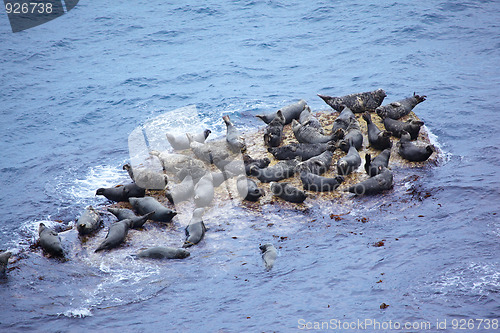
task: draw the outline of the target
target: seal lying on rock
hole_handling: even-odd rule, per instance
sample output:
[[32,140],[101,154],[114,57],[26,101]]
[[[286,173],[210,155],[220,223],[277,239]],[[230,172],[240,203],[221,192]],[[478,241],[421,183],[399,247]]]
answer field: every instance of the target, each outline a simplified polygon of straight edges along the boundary
[[8,251],[4,252],[3,251],[0,255],[0,278],[4,278],[6,275],[6,271],[8,263],[9,258],[11,257],[12,253]]
[[380,169],[378,174],[366,180],[349,187],[346,191],[353,193],[357,195],[370,194],[375,194],[391,188],[393,184],[393,174],[389,169],[379,166]]
[[392,143],[390,137],[393,133],[386,131],[381,131],[372,121],[370,113],[366,112],[361,116],[367,123],[368,139],[371,147],[375,149],[382,150],[392,147]]
[[293,176],[295,174],[296,168],[299,162],[298,158],[291,160],[281,161],[274,165],[263,169],[254,166],[250,167],[251,175],[257,177],[261,182],[266,183],[282,180]]
[[269,147],[276,147],[280,145],[282,140],[283,127],[285,123],[285,119],[281,111],[282,110],[278,110],[276,116],[268,125],[265,130],[264,135],[264,143]]
[[270,187],[273,194],[277,196],[286,201],[294,203],[301,203],[307,198],[307,194],[300,190],[294,187],[287,182],[279,183],[271,182]]
[[135,255],[140,258],[161,259],[182,259],[186,258],[190,255],[189,251],[180,248],[164,247],[154,247],[139,252]]
[[114,248],[120,245],[125,239],[128,233],[128,231],[132,224],[132,220],[127,219],[112,223],[109,228],[108,232],[104,240],[98,247],[95,252],[103,251],[101,250]]
[[328,192],[333,191],[339,187],[339,186],[345,179],[341,176],[337,176],[333,178],[329,178],[317,175],[303,170],[300,174],[300,178],[302,182],[304,190],[307,190],[317,192]]
[[357,93],[339,97],[333,97],[322,95],[317,94],[321,98],[330,106],[337,111],[342,111],[343,107],[345,106],[352,110],[352,112],[357,113],[362,113],[366,111],[372,111],[381,105],[384,99],[387,95],[383,89],[379,89],[369,92]]
[[213,178],[211,173],[207,171],[206,175],[201,178],[197,183],[194,188],[194,200],[197,208],[209,206],[212,201],[214,197],[214,193]]
[[294,119],[292,122],[292,129],[294,134],[296,138],[299,143],[325,143],[331,141],[337,141],[343,138],[344,134],[344,130],[340,129],[331,135],[324,135],[318,132],[315,128],[308,126],[304,126]]
[[96,190],[96,195],[103,195],[109,200],[117,202],[126,202],[131,197],[145,197],[145,189],[141,187],[134,183],[131,184],[109,188],[100,188]]
[[58,256],[64,256],[63,248],[62,247],[61,240],[57,232],[53,230],[46,227],[44,223],[39,223],[39,241],[40,245],[44,251],[53,255]]
[[330,145],[326,151],[319,155],[311,158],[304,162],[301,162],[298,166],[299,170],[305,168],[310,172],[317,175],[320,175],[328,171],[331,165],[334,151],[336,150],[336,146]]
[[309,126],[317,130],[320,134],[324,134],[324,131],[322,126],[320,122],[311,112],[310,106],[306,106],[304,110],[301,112],[298,122],[304,126]]
[[222,117],[225,123],[227,128],[226,137],[226,141],[230,149],[234,153],[240,153],[245,151],[246,147],[244,139],[241,132],[237,129],[231,121],[228,115]]
[[412,97],[405,98],[405,99],[394,102],[384,106],[377,107],[376,112],[381,118],[387,118],[398,119],[410,113],[415,106],[422,102],[426,100],[426,96],[422,96],[414,94]]
[[257,185],[255,181],[243,175],[238,177],[237,182],[237,189],[240,196],[244,200],[256,202],[258,199],[265,194],[264,190],[260,189]]
[[344,107],[339,115],[334,121],[332,126],[331,133],[335,133],[338,129],[348,130],[347,129],[349,125],[354,118],[354,120],[356,119],[354,113],[349,108],[345,107]]
[[176,204],[188,200],[194,196],[194,184],[192,176],[188,174],[182,181],[182,182],[174,186],[173,187],[171,183],[166,186],[165,191],[165,195],[171,204]]
[[226,145],[225,147],[218,145],[214,143],[207,143],[203,144],[198,142],[193,141],[188,133],[188,138],[190,138],[190,147],[196,157],[201,160],[205,162],[210,164],[214,164],[215,162],[227,159],[229,156],[229,152]]
[[88,206],[81,215],[76,222],[76,226],[79,234],[81,235],[85,235],[90,233],[97,229],[101,224],[102,220],[98,212],[91,206]]
[[[280,110],[285,118],[285,125],[290,124],[293,119],[298,119],[301,113],[306,106],[306,100],[301,100],[296,103],[283,107]],[[275,117],[277,112],[269,114],[263,115],[259,115],[255,116],[263,120],[268,125]]]
[[387,168],[391,154],[391,150],[392,149],[388,148],[384,150],[383,150],[379,155],[372,160],[370,154],[366,154],[365,157],[365,163],[364,168],[368,175],[373,176],[377,175],[382,169],[378,167],[380,167]]
[[386,130],[391,132],[393,136],[400,138],[404,130],[409,133],[411,137],[411,140],[416,140],[418,136],[420,129],[424,124],[422,121],[414,120],[409,120],[405,122],[399,121],[388,117],[384,118],[383,122]]
[[317,143],[313,144],[301,143],[292,143],[284,146],[278,147],[268,148],[268,152],[272,154],[276,159],[281,160],[290,160],[294,159],[298,156],[303,162],[315,156],[319,155],[325,151],[331,146],[335,146],[335,142],[328,142],[326,143]]
[[128,163],[123,166],[123,170],[126,170],[132,180],[138,186],[147,189],[155,190],[159,190],[163,189],[168,182],[167,174],[164,174],[162,170],[155,170],[151,168],[145,167],[138,167],[134,168]]
[[266,270],[271,270],[274,265],[275,261],[277,257],[277,251],[275,247],[270,243],[266,243],[268,244],[260,245],[259,248],[261,251]]
[[198,208],[194,210],[193,215],[189,224],[185,229],[186,239],[183,245],[183,248],[187,248],[200,242],[203,238],[205,234],[206,230],[202,217],[204,212],[204,208]]
[[[168,141],[174,150],[184,150],[190,148],[190,143],[187,137],[186,133],[177,135],[166,133],[166,136]],[[205,129],[203,132],[190,134],[193,140],[197,142],[204,143],[207,138],[211,132],[209,129]]]
[[432,145],[427,145],[424,147],[418,146],[413,142],[411,142],[411,138],[409,132],[403,131],[400,141],[398,143],[399,149],[398,151],[400,156],[409,161],[415,162],[419,162],[426,161],[432,154],[435,150]]
[[337,162],[337,171],[339,175],[347,175],[351,173],[357,169],[361,164],[361,158],[355,146],[349,142],[349,149],[347,155],[341,158]]
[[250,170],[251,166],[255,165],[256,166],[262,169],[268,167],[271,162],[269,158],[266,157],[261,159],[254,159],[245,153],[243,156],[243,160],[245,167],[245,171],[247,175],[251,174]]
[[363,141],[363,135],[360,129],[358,121],[353,117],[349,125],[348,125],[344,139],[339,142],[339,148],[343,151],[347,153],[350,146],[349,141],[358,151],[362,149]]
[[133,208],[137,210],[140,215],[145,215],[149,213],[153,212],[155,213],[149,218],[154,221],[165,222],[170,222],[175,215],[178,213],[167,208],[160,203],[153,197],[145,197],[143,198],[130,198],[129,201]]
[[119,221],[123,220],[128,219],[132,220],[132,223],[131,228],[134,229],[142,228],[145,223],[154,213],[155,212],[151,212],[141,216],[137,216],[132,210],[128,209],[117,208],[113,208],[109,207],[108,211],[117,217]]

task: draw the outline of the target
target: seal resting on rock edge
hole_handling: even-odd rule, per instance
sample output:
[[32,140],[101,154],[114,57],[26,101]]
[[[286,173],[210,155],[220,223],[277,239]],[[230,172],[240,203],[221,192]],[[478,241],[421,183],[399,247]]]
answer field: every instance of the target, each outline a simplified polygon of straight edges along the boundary
[[271,190],[275,196],[277,196],[282,199],[289,202],[296,203],[301,203],[307,198],[307,194],[300,190],[294,187],[287,182],[280,183],[272,182],[271,181],[270,186]]
[[300,174],[300,178],[303,185],[303,189],[316,192],[328,192],[333,191],[339,187],[344,180],[343,176],[338,176],[331,178],[320,176],[303,170]]
[[242,198],[245,200],[254,202],[258,201],[259,198],[265,194],[264,190],[259,188],[254,180],[250,179],[243,175],[240,175],[237,180],[237,189],[240,196]]
[[64,256],[64,252],[62,247],[61,240],[57,232],[53,230],[46,227],[44,223],[39,223],[39,243],[43,250],[55,256]]
[[346,191],[356,194],[356,195],[373,194],[379,193],[385,190],[392,188],[393,184],[393,174],[389,169],[379,166],[378,168],[380,169],[378,174],[366,180],[356,184],[349,187]]
[[205,234],[206,230],[204,223],[202,218],[204,213],[204,208],[196,208],[193,213],[193,215],[189,224],[185,229],[186,239],[182,247],[185,248],[192,246],[200,242],[203,238]]
[[373,176],[377,175],[380,171],[379,165],[380,166],[387,168],[391,154],[391,150],[392,149],[388,148],[384,150],[379,154],[379,155],[372,160],[370,154],[366,154],[365,157],[365,163],[364,168],[368,175]]
[[6,271],[8,263],[9,258],[11,257],[12,253],[8,251],[7,251],[0,253],[0,278],[2,278],[6,276]]
[[109,228],[108,232],[104,240],[98,247],[94,252],[98,252],[105,249],[109,249],[114,248],[120,245],[125,239],[128,233],[128,231],[132,224],[132,220],[127,219],[112,223]]
[[379,89],[369,92],[357,93],[343,96],[339,97],[334,97],[322,95],[318,94],[319,97],[324,100],[326,104],[327,104],[337,111],[342,111],[344,106],[348,107],[350,109],[355,113],[362,113],[366,111],[372,111],[381,105],[384,99],[387,95],[383,89]]
[[416,95],[414,91],[413,96],[394,102],[384,106],[377,107],[375,111],[382,119],[387,118],[398,119],[408,114],[412,111],[415,106],[424,101],[425,101],[427,96]]
[[385,129],[391,132],[393,136],[400,138],[404,130],[409,133],[411,137],[411,140],[416,140],[418,137],[420,129],[424,124],[424,122],[412,119],[405,122],[400,121],[392,119],[393,118],[386,117],[383,121]]
[[186,258],[190,256],[190,252],[186,250],[181,248],[165,247],[157,246],[159,247],[154,247],[141,251],[136,254],[136,257],[142,258],[159,259],[182,259]]
[[[281,108],[280,110],[285,118],[285,125],[290,124],[293,119],[298,119],[301,113],[307,105],[305,100],[302,99],[296,103],[292,104],[286,106]],[[268,125],[275,117],[277,112],[269,114],[261,115],[257,115],[255,116],[262,120]]]
[[409,133],[403,130],[401,138],[397,145],[400,147],[398,151],[400,156],[409,161],[414,162],[419,162],[426,161],[432,154],[435,150],[433,146],[429,144],[424,147],[418,146],[413,142],[411,142],[411,138]]
[[154,211],[141,216],[137,216],[133,211],[129,209],[115,208],[109,207],[108,210],[111,213],[116,216],[119,221],[126,219],[128,219],[132,220],[132,223],[131,228],[134,229],[142,228],[146,221],[155,213]]
[[245,151],[246,147],[244,139],[241,132],[238,130],[236,128],[230,120],[229,116],[227,115],[222,117],[225,123],[227,128],[226,137],[226,142],[227,142],[230,149],[233,153],[240,153]]
[[165,195],[171,204],[176,204],[188,200],[194,196],[194,184],[192,176],[188,174],[182,181],[182,182],[172,187],[171,183],[165,187]]
[[151,197],[145,197],[143,198],[130,198],[129,201],[133,208],[137,210],[140,215],[145,215],[152,212],[155,213],[150,216],[150,219],[154,221],[165,222],[170,222],[175,215],[177,215],[177,212],[171,210],[159,203],[155,198]]
[[261,250],[262,256],[266,270],[268,271],[272,269],[274,265],[278,254],[276,249],[271,243],[267,243],[258,247]]
[[96,190],[96,195],[103,195],[109,200],[117,202],[126,202],[131,197],[145,197],[145,189],[141,187],[134,183],[123,186],[121,185],[116,187],[108,188],[100,188]]
[[[190,143],[186,133],[181,134],[177,135],[166,133],[166,136],[168,141],[174,150],[184,150],[190,148]],[[204,143],[207,138],[211,132],[209,129],[205,129],[202,133],[192,133],[190,134],[193,140],[197,142]]]
[[98,212],[91,206],[88,206],[81,215],[76,222],[76,226],[79,234],[81,235],[85,235],[90,233],[97,229],[101,224],[102,220]]

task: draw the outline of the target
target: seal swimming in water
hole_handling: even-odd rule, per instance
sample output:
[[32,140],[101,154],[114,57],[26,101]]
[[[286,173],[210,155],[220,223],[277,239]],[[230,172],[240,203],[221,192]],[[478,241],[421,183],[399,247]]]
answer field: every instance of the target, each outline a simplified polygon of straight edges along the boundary
[[262,256],[266,270],[268,271],[272,269],[274,265],[275,261],[277,257],[277,251],[275,247],[270,243],[265,243],[267,244],[261,245],[259,247],[260,251],[261,249]]
[[189,224],[185,229],[186,239],[183,245],[183,248],[187,248],[200,242],[203,238],[206,232],[206,228],[202,219],[204,212],[204,208],[196,208],[193,213],[193,215]]
[[261,196],[265,195],[265,192],[257,186],[256,182],[251,179],[247,178],[247,177],[243,175],[238,177],[237,182],[237,189],[240,196],[244,200],[256,202]]
[[380,167],[387,168],[391,154],[391,150],[392,149],[388,148],[384,150],[379,154],[379,155],[372,160],[370,154],[366,154],[365,157],[365,163],[364,168],[368,175],[373,176],[377,175],[382,169],[378,168]]
[[393,133],[386,131],[381,131],[372,121],[370,113],[366,112],[362,114],[362,118],[367,122],[368,140],[371,147],[375,149],[382,150],[392,147],[392,143],[390,137]]
[[320,134],[324,134],[324,131],[322,126],[320,122],[311,112],[310,106],[306,106],[304,110],[301,113],[299,117],[299,123],[305,126],[309,126],[316,129]]
[[[176,135],[169,133],[165,133],[168,141],[174,150],[184,150],[190,148],[190,143],[187,137],[186,133],[178,135]],[[206,139],[207,139],[211,132],[209,129],[205,129],[202,133],[192,133],[190,134],[193,140],[197,142],[204,143]]]
[[426,161],[432,154],[435,150],[431,144],[427,145],[424,147],[418,146],[413,142],[411,142],[411,138],[409,133],[403,130],[400,141],[398,143],[399,149],[398,151],[400,156],[409,161],[414,162],[419,162]]
[[194,198],[195,204],[197,208],[209,206],[213,200],[214,196],[213,178],[211,173],[207,171],[206,175],[201,178],[197,183],[194,188],[194,194],[195,192]]
[[131,197],[145,197],[145,189],[141,187],[134,183],[132,183],[124,186],[120,185],[116,187],[108,188],[100,188],[96,190],[96,195],[103,195],[109,200],[117,202],[126,202]]
[[157,246],[159,247],[153,247],[139,252],[135,255],[140,258],[161,259],[182,259],[186,258],[190,256],[190,252],[186,250],[181,248],[165,247]]
[[46,227],[44,223],[39,223],[39,241],[40,245],[44,251],[53,255],[58,256],[64,256],[64,252],[62,247],[61,240],[57,232],[53,230]]
[[189,200],[190,198],[194,196],[194,184],[192,176],[188,174],[182,181],[182,182],[174,186],[168,184],[165,189],[165,195],[169,201],[169,202],[173,204],[177,204],[181,202]]
[[276,147],[280,145],[282,140],[283,127],[285,123],[285,119],[281,111],[282,110],[278,110],[275,117],[268,125],[265,130],[264,135],[264,141],[267,147]]
[[297,159],[281,161],[274,165],[266,168],[262,169],[256,166],[250,167],[251,175],[257,177],[261,182],[266,183],[282,180],[293,176],[296,172],[296,168],[300,160],[296,158]]
[[330,145],[326,151],[319,155],[311,158],[304,162],[302,162],[298,165],[298,169],[307,168],[312,174],[320,175],[328,171],[331,165],[334,151],[336,150],[336,146]]
[[273,194],[286,201],[294,203],[301,203],[307,198],[307,194],[300,190],[294,187],[287,182],[279,183],[271,182],[270,187]]
[[332,141],[337,141],[343,138],[344,134],[344,130],[340,129],[331,135],[323,135],[314,128],[309,126],[305,126],[299,123],[295,118],[292,122],[292,129],[294,134],[296,138],[299,143],[324,143]]
[[0,278],[2,278],[6,276],[6,271],[8,263],[9,258],[11,257],[12,253],[8,251],[7,251],[0,253]]
[[427,96],[422,96],[414,94],[414,95],[405,99],[394,102],[384,106],[377,107],[375,111],[382,118],[387,118],[398,119],[408,114],[412,111],[415,106],[424,101],[425,101]]
[[370,194],[375,194],[391,188],[393,184],[393,174],[389,169],[379,166],[378,168],[380,169],[378,174],[366,180],[356,184],[349,187],[346,191],[353,193],[357,195]]
[[140,215],[145,215],[149,213],[153,212],[155,213],[149,218],[154,221],[165,222],[170,222],[175,215],[177,215],[177,212],[171,210],[159,203],[155,198],[151,197],[146,197],[142,198],[130,198],[129,201],[133,208],[137,210]]
[[316,143],[312,144],[300,143],[292,143],[284,146],[278,147],[268,148],[268,152],[272,154],[276,159],[281,160],[289,160],[294,159],[299,156],[302,161],[305,161],[315,156],[319,155],[328,149],[328,147],[336,144],[333,142],[328,142],[326,143]]
[[134,229],[142,228],[145,223],[154,213],[155,212],[151,212],[141,216],[137,216],[132,210],[128,209],[119,208],[115,208],[109,207],[107,210],[111,213],[116,216],[119,221],[123,220],[128,219],[132,220],[132,223],[131,228]]
[[124,241],[133,222],[129,219],[119,221],[115,222],[110,225],[108,232],[104,240],[98,247],[94,252],[98,252],[105,249],[109,249],[114,248],[120,245]]
[[343,176],[338,176],[331,178],[320,176],[304,170],[300,174],[300,178],[303,185],[303,189],[316,192],[328,192],[333,191],[339,187],[339,186],[344,180]]
[[369,92],[357,93],[343,96],[339,97],[334,97],[317,94],[317,95],[327,103],[330,106],[337,111],[342,111],[343,107],[345,106],[352,110],[352,112],[357,113],[362,113],[366,111],[372,111],[381,105],[384,99],[387,95],[383,89],[379,89]]
[[411,119],[405,122],[400,121],[392,119],[393,118],[386,117],[383,121],[385,129],[391,132],[393,136],[400,138],[404,130],[409,133],[411,137],[411,140],[416,140],[418,137],[420,129],[425,123],[421,121]]
[[97,211],[91,206],[90,206],[85,209],[76,222],[76,225],[79,235],[85,235],[89,234],[97,229],[101,225],[102,221],[101,217]]
[[[290,124],[293,119],[298,119],[301,113],[307,105],[305,100],[302,99],[296,103],[292,104],[286,106],[281,108],[280,110],[285,118],[285,125]],[[275,117],[277,112],[269,114],[263,115],[257,115],[255,116],[262,120],[267,124],[270,123]]]
[[226,132],[226,141],[230,149],[234,153],[240,153],[245,151],[246,147],[244,139],[242,134],[234,125],[230,120],[229,116],[226,115],[221,118],[225,121],[227,131]]
[[356,170],[361,164],[361,158],[355,146],[349,141],[349,149],[347,155],[341,158],[337,162],[337,170],[338,174],[344,176],[349,174]]

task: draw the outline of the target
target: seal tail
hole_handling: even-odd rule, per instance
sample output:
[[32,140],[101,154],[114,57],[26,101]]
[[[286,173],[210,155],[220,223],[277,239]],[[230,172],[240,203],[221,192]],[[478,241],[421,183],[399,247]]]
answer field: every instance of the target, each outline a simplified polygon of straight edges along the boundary
[[324,95],[318,94],[317,95],[317,96],[324,100],[324,101],[328,104],[329,101],[333,99],[331,98],[333,97]]
[[425,101],[427,96],[425,95],[416,95],[416,94],[414,91],[413,97],[416,99],[417,103],[418,104],[424,101]]
[[365,170],[369,175],[370,173],[370,172],[371,156],[370,154],[366,154],[365,157],[365,163],[364,168],[365,166]]

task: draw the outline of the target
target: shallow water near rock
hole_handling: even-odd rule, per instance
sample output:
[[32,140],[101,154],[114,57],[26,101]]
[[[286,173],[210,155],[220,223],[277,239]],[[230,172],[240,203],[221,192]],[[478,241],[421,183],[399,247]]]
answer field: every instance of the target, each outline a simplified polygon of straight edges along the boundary
[[[447,321],[446,331],[453,331],[452,320],[498,319],[500,311],[500,222],[499,217],[500,117],[498,4],[486,1],[373,4],[361,2],[298,2],[255,1],[194,4],[145,2],[126,5],[81,2],[69,13],[44,25],[13,35],[5,17],[0,21],[1,63],[1,137],[0,250],[13,251],[6,278],[0,281],[0,324],[10,332],[29,330],[52,331],[126,330],[153,331],[287,332],[301,329],[301,323],[374,319],[380,322],[431,322],[431,331],[437,331],[437,321]],[[329,109],[316,93],[339,96],[381,88],[388,92],[384,104],[418,93],[429,97],[414,109],[443,155],[436,167],[394,167],[395,188],[376,196],[354,197],[337,203],[308,198],[305,205],[277,204],[265,199],[262,205],[234,200],[219,201],[204,217],[207,230],[204,240],[189,249],[191,255],[184,260],[136,260],[131,256],[147,245],[182,246],[189,217],[179,214],[170,225],[148,222],[143,230],[131,230],[126,242],[117,250],[93,253],[114,218],[104,209],[110,204],[94,190],[128,182],[128,175],[120,166],[130,161],[128,137],[139,127],[166,118],[177,132],[211,128],[211,137],[221,137],[226,131],[221,115],[227,115],[248,134],[264,126],[254,115],[270,112],[303,98],[314,111]],[[67,259],[47,258],[36,244],[39,222],[60,230],[68,254]],[[73,230],[67,230],[88,204],[101,211],[105,227],[82,242]],[[273,270],[265,271],[258,245],[271,242],[279,251]],[[155,133],[147,133],[151,149],[163,149]]]

